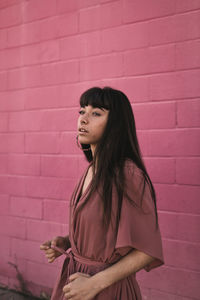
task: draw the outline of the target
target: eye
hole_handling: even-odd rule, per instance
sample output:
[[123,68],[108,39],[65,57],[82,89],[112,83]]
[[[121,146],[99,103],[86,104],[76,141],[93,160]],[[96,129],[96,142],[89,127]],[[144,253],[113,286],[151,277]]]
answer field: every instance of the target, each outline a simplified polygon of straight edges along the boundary
[[80,115],[83,115],[85,112],[82,108],[79,112]]
[[95,111],[92,113],[94,116],[101,116],[101,114],[99,112]]

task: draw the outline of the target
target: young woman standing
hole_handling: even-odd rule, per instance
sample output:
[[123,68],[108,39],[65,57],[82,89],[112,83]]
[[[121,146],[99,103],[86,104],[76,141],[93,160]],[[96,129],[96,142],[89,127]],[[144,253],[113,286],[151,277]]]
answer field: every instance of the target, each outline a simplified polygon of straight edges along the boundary
[[61,272],[53,291],[52,300],[70,299],[75,300],[141,300],[141,294],[136,279],[136,272],[143,268],[148,271],[163,264],[162,245],[158,223],[155,191],[142,159],[137,137],[134,117],[129,100],[123,92],[108,87],[102,88],[94,87],[83,93],[80,99],[80,115],[78,121],[78,131],[77,142],[84,152],[89,164],[73,193],[70,204],[70,226],[69,237],[58,237],[41,245],[40,249],[45,251],[48,261],[52,262],[63,253],[67,255]]

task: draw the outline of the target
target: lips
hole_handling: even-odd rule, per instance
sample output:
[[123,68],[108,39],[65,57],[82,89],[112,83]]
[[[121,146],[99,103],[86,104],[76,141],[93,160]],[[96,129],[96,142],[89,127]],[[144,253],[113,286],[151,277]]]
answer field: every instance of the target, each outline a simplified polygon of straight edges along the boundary
[[81,127],[79,128],[79,132],[84,133],[88,133],[88,132],[85,128]]

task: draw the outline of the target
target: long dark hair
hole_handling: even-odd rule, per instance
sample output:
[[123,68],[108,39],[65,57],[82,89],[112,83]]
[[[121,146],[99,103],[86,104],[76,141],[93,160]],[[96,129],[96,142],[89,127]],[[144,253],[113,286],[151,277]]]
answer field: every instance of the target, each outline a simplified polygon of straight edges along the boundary
[[[149,184],[150,191],[154,202],[156,221],[157,225],[157,216],[156,197],[155,190],[145,167],[138,142],[136,131],[135,121],[131,105],[126,95],[121,91],[108,87],[101,88],[99,87],[94,87],[85,91],[80,98],[80,106],[83,107],[90,105],[94,107],[103,108],[109,110],[108,120],[102,138],[96,147],[94,157],[92,157],[92,151],[83,151],[89,163],[92,161],[93,173],[93,178],[90,190],[84,202],[84,206],[87,201],[95,190],[98,190],[99,183],[101,183],[102,189],[102,198],[104,210],[105,223],[108,224],[111,216],[112,204],[112,196],[113,182],[117,191],[118,199],[117,226],[119,225],[124,189],[124,163],[129,159],[134,162],[141,171],[144,176],[144,184],[143,191],[144,193],[145,184]],[[83,149],[87,148],[91,145],[81,144]]]

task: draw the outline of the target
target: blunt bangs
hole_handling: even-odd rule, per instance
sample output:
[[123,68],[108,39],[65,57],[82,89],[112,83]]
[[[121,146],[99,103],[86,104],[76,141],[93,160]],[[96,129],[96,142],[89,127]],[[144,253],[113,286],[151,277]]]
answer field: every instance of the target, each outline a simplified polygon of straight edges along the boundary
[[111,110],[112,108],[113,102],[111,98],[112,98],[111,94],[109,97],[110,92],[109,88],[106,88],[106,87],[102,89],[98,87],[94,87],[89,89],[82,94],[80,98],[80,106],[83,107],[90,105],[95,108],[103,108],[107,110]]

